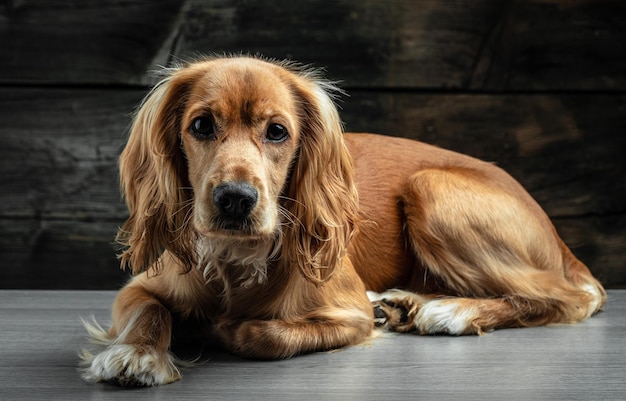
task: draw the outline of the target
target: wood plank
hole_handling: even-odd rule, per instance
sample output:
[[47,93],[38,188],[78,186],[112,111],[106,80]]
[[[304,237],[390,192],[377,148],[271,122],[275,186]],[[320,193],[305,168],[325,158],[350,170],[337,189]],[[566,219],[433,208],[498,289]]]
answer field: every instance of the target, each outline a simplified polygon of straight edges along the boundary
[[523,91],[562,90],[592,90],[623,91],[626,86],[626,74],[624,54],[626,50],[626,31],[622,28],[626,10],[626,2],[618,0],[516,0],[508,2],[486,41],[475,69],[470,88],[482,90],[519,90]]
[[323,1],[296,2],[292,1],[252,2],[208,2],[198,0],[189,2],[179,54],[186,57],[205,51],[225,53],[245,51],[279,59],[288,58],[304,63],[326,67],[332,79],[341,80],[346,86],[389,87],[431,87],[460,88],[470,78],[474,63],[490,26],[497,20],[503,1],[483,0],[460,1],[418,0],[395,0],[382,2],[374,0],[334,2],[331,6]]
[[133,0],[129,1],[111,0],[88,0],[77,2],[70,2],[62,0],[7,1],[0,9],[0,83],[77,83],[126,84],[144,81],[146,71],[167,62],[172,30],[184,2],[173,0]]
[[[556,222],[564,239],[581,259],[609,286],[626,286],[626,220],[624,206],[626,202],[626,163],[621,152],[626,146],[626,95],[452,95],[352,91],[351,97],[343,99],[342,114],[348,130],[376,132],[419,139],[496,162],[522,182]],[[116,159],[124,143],[130,112],[144,94],[142,90],[24,88],[0,89],[0,220],[0,252],[4,265],[0,272],[0,286],[6,288],[117,288],[126,276],[119,272],[113,240],[116,229],[128,214],[118,192]]]
[[613,91],[626,89],[626,61],[624,57],[626,38],[622,18],[626,13],[626,3],[621,0],[388,0],[337,1],[330,6],[322,0],[302,2],[279,0],[259,2],[228,0],[147,1],[85,0],[70,6],[62,0],[9,2],[0,12],[0,83],[134,84],[150,82],[147,71],[168,63],[169,59],[186,59],[209,53],[259,53],[279,59],[289,58],[327,68],[332,79],[341,80],[348,87],[435,88],[449,90],[602,90]]
[[21,219],[1,218],[0,223],[0,254],[2,259],[0,275],[0,288],[59,289],[118,289],[130,278],[129,274],[121,270],[116,255],[119,248],[114,242],[116,232],[122,221],[116,222],[93,221],[89,222],[74,220]]
[[386,333],[366,343],[336,352],[318,353],[281,361],[251,361],[213,350],[205,351],[206,362],[183,370],[183,381],[155,388],[124,389],[104,384],[89,384],[82,381],[77,371],[77,350],[85,344],[85,334],[78,317],[88,317],[91,310],[104,324],[109,318],[109,308],[115,292],[61,291],[0,291],[0,319],[3,323],[0,340],[0,399],[15,400],[50,399],[71,400],[125,398],[130,396],[137,401],[159,399],[195,400],[215,399],[242,400],[299,400],[322,399],[391,400],[419,398],[425,400],[457,399],[478,400],[525,399],[544,400],[621,400],[626,390],[624,360],[626,356],[626,291],[609,291],[609,303],[603,312],[580,324],[495,331],[485,336],[422,336]]
[[0,179],[0,253],[3,259],[0,286],[4,288],[61,288],[108,289],[119,288],[128,276],[119,269],[114,242],[115,233],[128,213],[118,191],[117,158],[124,144],[131,111],[144,95],[143,91],[123,91],[68,89],[0,89]]
[[130,123],[130,114],[144,95],[144,91],[123,91],[67,89],[0,89],[0,130],[3,134],[1,139],[0,156],[1,185],[3,190],[0,211],[2,217],[35,216],[51,219],[118,219],[125,214],[125,207],[121,201],[118,189],[117,157],[125,143],[127,127]]

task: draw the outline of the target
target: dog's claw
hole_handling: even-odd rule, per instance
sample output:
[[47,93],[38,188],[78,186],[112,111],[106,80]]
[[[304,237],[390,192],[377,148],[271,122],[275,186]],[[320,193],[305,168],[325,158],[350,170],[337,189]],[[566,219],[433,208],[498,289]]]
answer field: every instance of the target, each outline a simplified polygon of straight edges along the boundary
[[387,315],[379,305],[375,305],[373,309],[374,309],[374,315],[375,319],[386,319],[387,317]]

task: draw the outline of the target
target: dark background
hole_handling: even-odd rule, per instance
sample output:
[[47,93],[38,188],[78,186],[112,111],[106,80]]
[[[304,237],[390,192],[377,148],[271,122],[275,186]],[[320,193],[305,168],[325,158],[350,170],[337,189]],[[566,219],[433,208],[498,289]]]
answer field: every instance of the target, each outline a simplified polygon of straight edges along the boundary
[[119,270],[113,237],[127,214],[119,195],[116,161],[124,143],[131,113],[153,81],[149,72],[174,60],[188,60],[199,54],[241,52],[295,60],[325,68],[329,79],[338,80],[349,95],[341,100],[341,113],[348,131],[366,131],[416,138],[498,163],[519,180],[548,212],[563,238],[607,287],[626,287],[626,0],[270,0],[172,1],[138,0],[17,0],[0,2],[0,288],[116,289],[127,276]]

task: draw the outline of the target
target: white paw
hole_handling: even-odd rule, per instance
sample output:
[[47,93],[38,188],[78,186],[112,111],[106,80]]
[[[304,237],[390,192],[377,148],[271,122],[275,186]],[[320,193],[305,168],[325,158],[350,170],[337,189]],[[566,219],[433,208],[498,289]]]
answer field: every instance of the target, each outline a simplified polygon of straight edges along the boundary
[[582,289],[592,295],[592,299],[589,305],[588,312],[586,317],[589,317],[595,313],[601,308],[602,304],[602,296],[597,287],[592,284],[585,284]]
[[108,347],[95,356],[87,352],[82,353],[83,365],[88,365],[83,371],[82,377],[89,382],[113,382],[125,386],[152,386],[166,384],[176,381],[181,378],[180,372],[174,363],[174,359],[170,353],[159,353],[153,350],[140,350],[129,344],[115,344]]
[[433,300],[424,304],[418,313],[415,319],[415,323],[418,331],[423,334],[430,334],[445,333],[453,335],[459,335],[476,333],[476,329],[471,323],[476,319],[477,315],[474,308],[462,305],[459,301],[452,299],[442,299],[440,300]]

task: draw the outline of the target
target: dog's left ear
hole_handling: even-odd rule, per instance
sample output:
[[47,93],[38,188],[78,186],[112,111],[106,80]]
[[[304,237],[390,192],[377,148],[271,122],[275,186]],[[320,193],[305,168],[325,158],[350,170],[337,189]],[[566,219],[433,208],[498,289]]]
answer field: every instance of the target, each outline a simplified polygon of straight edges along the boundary
[[292,231],[283,237],[282,250],[284,263],[297,263],[304,277],[314,284],[319,285],[327,281],[336,269],[340,267],[351,238],[355,234],[358,205],[358,197],[354,181],[354,171],[353,162],[344,141],[342,125],[335,105],[329,93],[334,87],[327,83],[311,78],[305,74],[296,77],[294,91],[299,98],[301,131],[299,149],[293,168],[287,196],[287,208],[293,217]]

